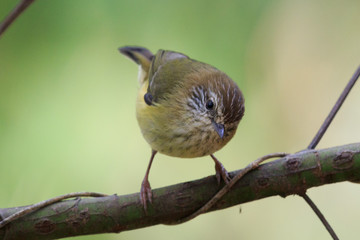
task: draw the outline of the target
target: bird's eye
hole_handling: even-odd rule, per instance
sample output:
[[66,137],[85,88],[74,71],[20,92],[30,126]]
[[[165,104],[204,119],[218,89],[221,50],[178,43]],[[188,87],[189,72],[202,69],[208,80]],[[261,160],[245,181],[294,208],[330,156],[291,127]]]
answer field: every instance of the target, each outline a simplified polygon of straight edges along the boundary
[[152,104],[153,97],[150,93],[146,93],[144,96],[144,101],[145,101],[147,105],[151,106]]
[[206,103],[206,107],[208,110],[212,110],[214,108],[214,104],[212,100],[208,100]]

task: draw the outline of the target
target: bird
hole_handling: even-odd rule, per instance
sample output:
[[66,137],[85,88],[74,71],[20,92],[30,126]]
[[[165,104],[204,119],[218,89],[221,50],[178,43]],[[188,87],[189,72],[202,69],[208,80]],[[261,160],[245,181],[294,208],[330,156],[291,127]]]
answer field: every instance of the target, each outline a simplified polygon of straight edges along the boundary
[[140,190],[140,200],[146,212],[148,202],[152,204],[152,192],[149,180],[150,169],[155,156],[158,153],[180,158],[192,158],[210,156],[215,163],[216,178],[219,185],[222,179],[227,185],[230,180],[229,174],[221,162],[213,154],[226,145],[235,134],[239,123],[243,116],[245,110],[243,94],[235,82],[225,73],[210,65],[193,59],[184,54],[178,52],[159,49],[155,55],[145,47],[131,46],[119,47],[119,51],[139,65],[138,80],[140,86],[137,97],[136,106],[136,117],[143,136],[152,149],[150,160]]

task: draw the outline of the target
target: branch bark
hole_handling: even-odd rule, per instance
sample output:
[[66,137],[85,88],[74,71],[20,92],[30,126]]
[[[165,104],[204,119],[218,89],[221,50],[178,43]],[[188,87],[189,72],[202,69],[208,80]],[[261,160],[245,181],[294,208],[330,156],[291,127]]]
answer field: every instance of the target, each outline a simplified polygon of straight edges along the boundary
[[[120,196],[114,195],[106,197],[77,199],[59,202],[44,208],[12,222],[0,230],[0,239],[51,239],[82,235],[125,231],[160,224],[172,223],[177,220],[186,217],[198,209],[220,190],[214,175],[202,179],[178,184],[153,190],[153,203],[147,208],[149,212],[145,213],[139,199],[139,193]],[[360,181],[360,142],[321,150],[306,150],[262,165],[257,169],[248,173],[218,202],[209,211],[214,211],[230,207],[239,204],[277,195],[284,197],[294,194],[304,194],[309,188],[342,181]],[[10,208],[0,209],[0,217],[3,219],[25,207]],[[233,177],[238,171],[229,174]]]

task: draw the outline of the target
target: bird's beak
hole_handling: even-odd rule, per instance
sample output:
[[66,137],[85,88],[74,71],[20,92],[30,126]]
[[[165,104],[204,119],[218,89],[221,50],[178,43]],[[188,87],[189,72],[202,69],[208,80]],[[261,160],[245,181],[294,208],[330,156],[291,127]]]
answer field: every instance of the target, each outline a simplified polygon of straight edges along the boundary
[[224,133],[225,129],[223,124],[216,123],[213,119],[212,122],[212,123],[216,132],[217,132],[221,139],[222,138],[224,137]]

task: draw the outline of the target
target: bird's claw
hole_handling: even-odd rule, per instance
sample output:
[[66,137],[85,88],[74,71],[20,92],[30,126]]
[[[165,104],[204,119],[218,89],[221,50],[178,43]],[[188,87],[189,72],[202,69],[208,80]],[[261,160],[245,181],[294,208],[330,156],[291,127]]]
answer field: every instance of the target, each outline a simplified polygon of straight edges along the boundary
[[140,196],[140,200],[142,205],[143,205],[145,212],[147,211],[147,202],[150,201],[148,202],[152,203],[152,192],[149,181],[146,179],[144,179],[141,185]]
[[222,178],[226,184],[230,184],[229,183],[231,179],[227,171],[223,165],[219,162],[218,161],[215,165],[216,175],[217,181],[219,185],[221,181]]

